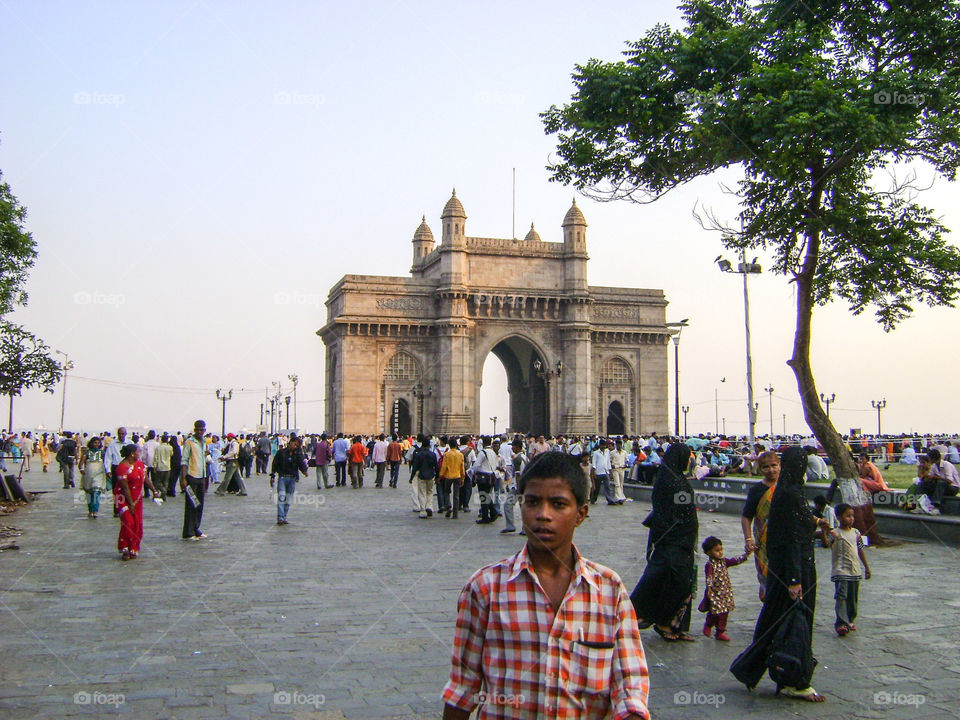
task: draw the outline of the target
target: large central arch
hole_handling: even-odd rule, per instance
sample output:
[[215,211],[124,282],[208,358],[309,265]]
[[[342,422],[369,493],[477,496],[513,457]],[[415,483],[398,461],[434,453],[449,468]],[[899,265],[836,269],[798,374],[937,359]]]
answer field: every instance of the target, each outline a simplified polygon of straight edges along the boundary
[[549,411],[547,385],[543,378],[539,377],[534,368],[534,364],[538,359],[542,364],[545,360],[532,342],[518,335],[512,335],[497,342],[490,350],[502,363],[507,375],[507,388],[509,396],[509,414],[508,427],[513,431],[546,433]]

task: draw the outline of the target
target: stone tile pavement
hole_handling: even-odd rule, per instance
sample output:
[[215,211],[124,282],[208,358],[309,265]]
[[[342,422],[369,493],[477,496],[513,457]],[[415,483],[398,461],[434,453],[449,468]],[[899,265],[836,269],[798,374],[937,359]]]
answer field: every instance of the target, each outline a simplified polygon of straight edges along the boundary
[[[20,550],[0,553],[0,615],[3,619],[0,667],[0,719],[114,717],[187,719],[286,717],[304,719],[440,717],[439,695],[448,673],[457,594],[475,568],[516,552],[524,538],[498,534],[502,525],[475,526],[475,515],[421,520],[412,512],[404,469],[400,489],[332,489],[317,493],[313,479],[301,480],[289,527],[277,527],[266,476],[248,481],[250,497],[209,497],[204,524],[208,540],[186,544],[179,539],[183,499],[145,507],[146,536],[140,560],[122,564],[115,555],[117,524],[107,513],[88,521],[82,496],[60,488],[59,476],[35,471],[24,478],[27,489],[50,491],[3,522],[21,527]],[[656,718],[960,718],[960,592],[958,551],[933,541],[868,552],[875,577],[862,588],[860,631],[841,640],[834,635],[828,550],[817,551],[820,576],[815,651],[820,663],[814,685],[829,698],[821,707],[775,697],[767,680],[751,695],[725,671],[733,657],[747,644],[758,609],[751,563],[731,570],[739,607],[731,616],[729,645],[700,637],[697,643],[672,645],[645,631],[645,648],[651,674],[651,708]],[[576,536],[583,554],[616,570],[631,589],[641,573],[647,531],[639,524],[650,506],[640,501],[620,507],[595,506]],[[703,512],[700,535],[716,534],[737,550],[739,533],[736,517]]]

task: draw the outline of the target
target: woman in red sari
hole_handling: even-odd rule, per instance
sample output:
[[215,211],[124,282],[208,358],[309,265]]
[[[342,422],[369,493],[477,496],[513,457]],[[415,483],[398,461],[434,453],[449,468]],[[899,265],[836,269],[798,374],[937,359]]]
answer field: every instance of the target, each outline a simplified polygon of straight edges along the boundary
[[146,476],[146,466],[140,459],[140,450],[137,445],[131,444],[122,448],[123,461],[116,467],[116,482],[114,488],[115,503],[119,514],[120,524],[118,547],[122,560],[134,559],[138,557],[143,533],[143,489],[145,484],[155,493],[151,480]]

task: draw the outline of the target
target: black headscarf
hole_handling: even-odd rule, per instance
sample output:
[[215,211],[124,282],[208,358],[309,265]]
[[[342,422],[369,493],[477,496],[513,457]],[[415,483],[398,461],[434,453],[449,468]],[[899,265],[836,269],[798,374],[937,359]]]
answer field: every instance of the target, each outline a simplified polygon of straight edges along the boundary
[[807,454],[801,447],[790,447],[782,455],[780,476],[772,498],[768,519],[767,539],[769,547],[794,545],[801,546],[811,544],[814,526],[812,513],[803,491],[806,476]]
[[652,492],[652,511],[644,522],[650,529],[650,539],[657,543],[668,536],[683,544],[692,546],[696,542],[698,530],[698,519],[691,485],[685,474],[690,462],[691,450],[685,443],[676,442],[670,445],[663,458]]

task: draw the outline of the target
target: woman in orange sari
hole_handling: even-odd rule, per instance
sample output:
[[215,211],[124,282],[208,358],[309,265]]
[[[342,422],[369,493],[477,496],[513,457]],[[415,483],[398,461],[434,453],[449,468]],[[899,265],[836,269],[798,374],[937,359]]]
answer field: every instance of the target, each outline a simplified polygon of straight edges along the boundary
[[140,459],[140,450],[137,445],[129,444],[122,449],[123,460],[116,468],[116,481],[114,487],[114,497],[120,520],[120,528],[118,540],[118,549],[122,561],[138,558],[143,532],[143,516],[144,484],[156,493],[151,480],[147,477],[145,464]]
[[776,452],[768,451],[761,454],[757,461],[759,470],[762,476],[762,482],[750,489],[742,511],[741,523],[745,542],[744,547],[747,552],[753,551],[757,573],[760,601],[764,600],[767,571],[766,537],[767,531],[767,520],[772,499],[780,472],[780,462]]

